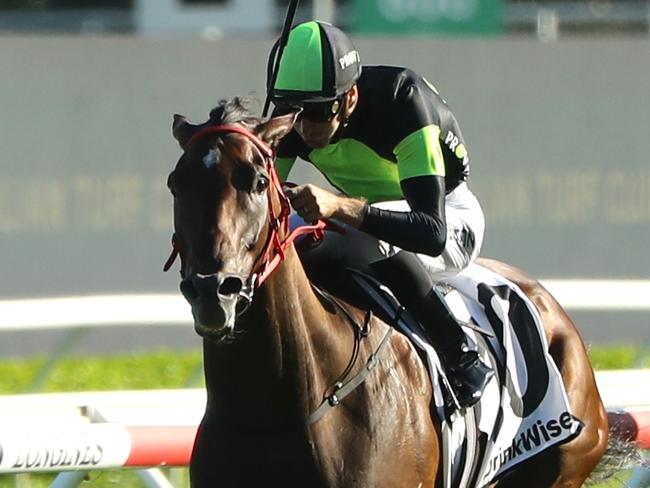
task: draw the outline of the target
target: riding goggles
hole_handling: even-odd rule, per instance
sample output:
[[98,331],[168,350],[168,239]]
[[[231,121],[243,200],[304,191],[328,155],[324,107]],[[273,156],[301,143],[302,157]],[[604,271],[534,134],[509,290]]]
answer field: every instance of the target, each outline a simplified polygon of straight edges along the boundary
[[333,117],[337,115],[340,111],[342,106],[342,99],[336,99],[332,101],[322,102],[287,102],[281,101],[273,102],[276,108],[275,113],[278,115],[286,115],[284,114],[299,112],[298,117],[309,120],[313,122],[319,122],[323,123],[331,121]]

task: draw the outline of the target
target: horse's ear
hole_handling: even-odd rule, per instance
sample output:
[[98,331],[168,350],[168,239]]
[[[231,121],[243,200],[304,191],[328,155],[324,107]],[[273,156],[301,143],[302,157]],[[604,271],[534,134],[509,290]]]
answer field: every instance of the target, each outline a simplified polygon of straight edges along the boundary
[[172,129],[172,133],[174,137],[178,142],[181,148],[184,149],[186,144],[189,140],[195,131],[195,127],[189,123],[186,117],[178,114],[174,114],[173,118]]
[[260,138],[272,147],[276,147],[280,140],[292,130],[297,118],[298,114],[297,112],[275,117],[274,117],[258,125],[255,131]]

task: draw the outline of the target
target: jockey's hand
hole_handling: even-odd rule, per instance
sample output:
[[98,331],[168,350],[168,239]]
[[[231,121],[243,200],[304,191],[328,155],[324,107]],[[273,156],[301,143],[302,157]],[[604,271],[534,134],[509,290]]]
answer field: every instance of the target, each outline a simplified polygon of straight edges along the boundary
[[364,201],[351,198],[344,196],[337,195],[319,187],[311,184],[307,184],[285,189],[285,192],[290,201],[292,206],[299,216],[308,222],[324,219],[333,218],[341,220],[355,227],[359,227],[363,219],[363,208],[366,206]]
[[311,184],[307,184],[285,189],[286,194],[290,200],[292,206],[299,216],[309,222],[333,217],[338,207],[337,195]]

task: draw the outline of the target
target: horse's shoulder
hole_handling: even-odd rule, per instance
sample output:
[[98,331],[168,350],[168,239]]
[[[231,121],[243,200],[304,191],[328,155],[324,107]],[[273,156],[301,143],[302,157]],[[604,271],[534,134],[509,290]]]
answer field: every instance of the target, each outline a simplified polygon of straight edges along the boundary
[[[409,384],[422,394],[431,394],[431,384],[428,371],[426,365],[412,341],[405,335],[395,328],[390,339],[389,350],[389,355],[386,359],[385,365],[389,371],[392,370],[399,375],[407,379]],[[386,330],[391,326],[378,319],[379,329]]]

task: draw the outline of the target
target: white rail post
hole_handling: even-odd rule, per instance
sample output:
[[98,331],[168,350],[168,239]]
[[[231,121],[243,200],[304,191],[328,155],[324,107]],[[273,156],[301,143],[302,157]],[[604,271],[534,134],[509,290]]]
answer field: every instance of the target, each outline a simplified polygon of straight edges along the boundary
[[73,488],[78,486],[83,480],[88,473],[87,471],[70,471],[60,473],[54,480],[50,486],[50,488]]
[[[640,467],[635,469],[632,475],[629,480],[625,483],[624,488],[646,488],[650,486],[650,470],[643,467]],[[650,456],[646,457],[646,462],[650,461]]]
[[173,486],[161,471],[157,468],[150,468],[148,469],[138,470],[137,474],[143,482],[147,488],[174,488]]

